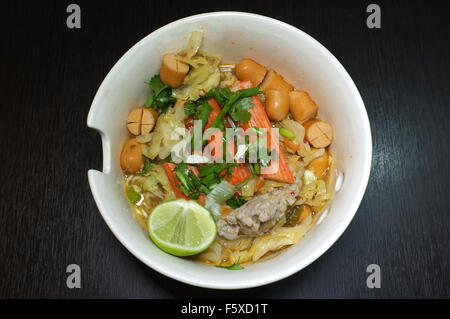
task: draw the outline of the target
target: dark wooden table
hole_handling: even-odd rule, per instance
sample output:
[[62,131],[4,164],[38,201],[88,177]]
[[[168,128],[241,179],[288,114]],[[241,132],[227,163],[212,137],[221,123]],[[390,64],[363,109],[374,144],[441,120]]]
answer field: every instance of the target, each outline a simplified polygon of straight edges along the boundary
[[[82,28],[70,30],[66,26],[66,8],[70,1],[37,2],[7,1],[1,7],[0,100],[1,141],[0,298],[38,297],[64,298],[95,297],[145,298],[194,297],[347,298],[450,297],[450,185],[449,181],[450,97],[450,23],[442,1],[312,1],[229,1],[181,2],[161,1],[76,1],[82,9]],[[132,45],[154,30],[174,20],[193,14],[218,10],[248,11],[274,17],[302,29],[326,46],[341,62],[355,81],[365,102],[371,123],[374,147],[372,171],[366,194],[352,223],[334,246],[306,269],[282,281],[259,288],[232,292],[208,290],[188,286],[167,278],[148,268],[129,253],[115,238],[102,219],[91,196],[86,171],[91,168],[101,169],[102,163],[100,136],[86,127],[86,117],[96,90],[111,67]],[[82,274],[82,289],[67,289],[66,284],[66,266],[73,263],[80,265]],[[381,6],[382,29],[369,29],[366,25],[366,6],[373,2]],[[381,266],[381,289],[368,289],[366,268],[370,263]]]

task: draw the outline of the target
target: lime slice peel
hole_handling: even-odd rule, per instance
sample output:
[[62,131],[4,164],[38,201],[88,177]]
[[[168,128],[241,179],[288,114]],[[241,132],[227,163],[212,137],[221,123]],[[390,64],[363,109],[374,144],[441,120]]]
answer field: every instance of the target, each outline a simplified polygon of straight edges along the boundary
[[150,237],[159,248],[168,253],[177,256],[189,256],[197,254],[208,248],[214,241],[217,235],[217,227],[214,219],[209,210],[192,200],[177,199],[164,202],[155,207],[148,219],[148,229]]

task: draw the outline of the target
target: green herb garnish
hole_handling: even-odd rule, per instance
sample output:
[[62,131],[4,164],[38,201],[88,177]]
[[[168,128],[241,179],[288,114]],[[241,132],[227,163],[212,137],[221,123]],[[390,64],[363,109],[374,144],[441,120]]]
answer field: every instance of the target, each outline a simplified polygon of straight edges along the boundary
[[172,89],[168,85],[163,83],[160,78],[159,73],[158,75],[153,76],[148,84],[149,84],[151,91],[148,96],[144,106],[151,107],[162,112],[162,113],[166,113],[169,107],[173,106],[176,100],[172,95]]
[[209,194],[210,190],[194,173],[194,172],[189,169],[186,163],[181,162],[176,166],[175,170],[175,174],[177,178],[180,183],[175,182],[177,187],[187,196],[193,199],[197,199],[201,193]]
[[246,203],[248,201],[239,196],[234,196],[225,202],[232,208],[235,209],[240,207]]
[[148,174],[152,166],[150,163],[150,161],[144,156],[143,155],[144,159],[144,165],[142,171],[135,174],[135,175],[140,176],[144,176]]
[[256,126],[253,126],[252,129],[252,133],[253,131],[255,135],[259,136],[263,136],[267,135],[267,130],[263,130],[260,128]]
[[[243,123],[247,123],[250,118],[251,114],[246,110],[253,106],[253,104],[247,100],[243,102],[238,101],[241,99],[248,98],[254,95],[257,95],[261,93],[261,89],[258,87],[253,88],[245,89],[234,92],[232,92],[227,88],[211,90],[205,96],[216,98],[220,105],[222,105],[222,109],[210,127],[217,128],[221,130],[225,129],[224,123],[225,115],[228,113],[237,121],[241,119],[244,120]],[[235,119],[233,116],[234,113]]]
[[251,114],[251,113],[247,110],[252,108],[253,107],[252,98],[250,97],[246,97],[239,100],[235,103],[233,105],[231,110],[230,111],[231,118],[236,121],[238,121],[242,123],[246,123],[250,120]]

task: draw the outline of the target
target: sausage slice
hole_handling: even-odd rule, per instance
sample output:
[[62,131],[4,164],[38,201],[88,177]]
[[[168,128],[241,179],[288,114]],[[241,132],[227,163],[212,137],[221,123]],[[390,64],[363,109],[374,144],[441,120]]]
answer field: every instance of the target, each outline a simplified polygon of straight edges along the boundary
[[289,92],[290,100],[290,111],[294,119],[298,122],[302,123],[313,118],[317,115],[318,110],[318,106],[316,104],[311,98],[307,92],[303,91],[293,91]]
[[246,80],[250,80],[254,86],[258,86],[262,81],[267,73],[267,69],[263,66],[251,59],[246,58],[242,60],[236,67],[235,71],[237,78],[241,81]]
[[156,110],[152,108],[143,108],[142,118],[141,123],[141,130],[140,134],[146,134],[152,131],[156,123],[157,117],[158,119],[158,114]]
[[288,92],[283,90],[267,90],[265,94],[266,102],[266,106],[265,110],[269,118],[274,121],[281,121],[286,118],[289,112],[289,105],[290,101]]
[[291,91],[293,90],[293,86],[284,80],[284,78],[275,71],[272,69],[270,69],[261,85],[261,88],[263,92],[264,92],[271,89],[274,90],[280,90]]
[[142,108],[135,108],[130,111],[127,118],[127,127],[130,133],[134,135],[140,135],[142,112]]
[[323,178],[326,174],[329,164],[328,166],[329,157],[327,152],[326,151],[323,155],[313,160],[308,164],[307,168],[312,170],[317,178]]
[[135,138],[133,138],[126,141],[123,146],[120,157],[120,165],[122,169],[125,173],[132,174],[139,172],[144,164],[144,160],[142,154],[141,144],[138,143]]
[[156,123],[158,117],[158,113],[154,109],[150,108],[143,107],[139,107],[134,109],[129,112],[127,119],[127,127],[131,134],[136,135],[147,134],[152,130]]
[[318,148],[323,148],[327,147],[331,144],[333,137],[333,129],[331,125],[325,122],[318,120],[312,120],[305,123],[304,125],[306,132],[305,136],[307,140],[313,147]]
[[162,82],[168,85],[173,88],[180,87],[183,83],[184,79],[187,74],[189,70],[189,65],[185,63],[178,60],[176,55],[172,53],[168,53],[163,56],[162,67],[161,66],[160,77]]

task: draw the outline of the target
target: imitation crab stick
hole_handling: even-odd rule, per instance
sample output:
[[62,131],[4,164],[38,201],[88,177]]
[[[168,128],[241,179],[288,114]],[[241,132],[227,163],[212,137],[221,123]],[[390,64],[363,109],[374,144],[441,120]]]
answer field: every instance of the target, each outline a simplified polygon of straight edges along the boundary
[[248,89],[254,87],[251,81],[249,80],[245,80],[243,81],[235,81],[235,82],[230,88],[231,91],[233,92],[244,89]]
[[[215,161],[223,157],[223,148],[222,150],[224,131],[211,136],[208,141],[208,146],[211,151],[212,159]],[[221,111],[220,105],[218,103],[213,97],[207,101],[213,107],[208,116],[208,121],[205,127],[205,131],[210,128],[213,123]],[[228,144],[228,150],[234,157],[235,151],[235,146],[233,142]]]
[[[283,182],[294,183],[294,178],[286,160],[283,152],[279,144],[279,141],[272,128],[271,124],[267,115],[258,96],[253,96],[253,107],[248,111],[251,113],[251,117],[248,123],[243,125],[244,130],[245,129],[255,126],[262,129],[266,129],[270,134],[267,142],[269,150],[275,149],[278,155],[278,159],[271,161],[269,167],[262,167],[261,173],[266,178],[267,178]],[[249,83],[241,82],[241,87],[246,87]],[[272,172],[275,168],[278,163],[278,168],[276,172]]]
[[[170,184],[177,198],[181,198],[188,199],[188,198],[177,186],[177,184],[181,184],[179,180],[178,180],[174,171],[175,167],[176,169],[176,164],[170,163],[164,163],[162,165],[165,171],[168,178]],[[196,167],[190,166],[188,166],[189,170],[191,170],[196,176],[199,173]]]
[[212,109],[209,114],[208,117],[208,121],[206,125],[205,126],[205,130],[209,128],[220,113],[221,111],[221,109],[217,101],[213,98],[212,98],[208,100],[209,105],[213,108]]
[[243,166],[236,166],[233,171],[230,178],[229,178],[228,182],[233,185],[238,185],[242,183],[246,180],[251,176],[251,173],[248,167],[241,165]]

